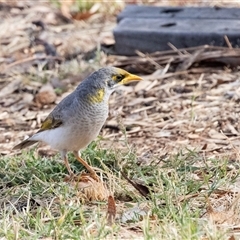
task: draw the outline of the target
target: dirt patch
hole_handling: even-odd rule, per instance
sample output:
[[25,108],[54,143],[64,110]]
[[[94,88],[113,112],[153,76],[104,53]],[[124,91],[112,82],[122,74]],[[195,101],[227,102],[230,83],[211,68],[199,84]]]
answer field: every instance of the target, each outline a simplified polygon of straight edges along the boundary
[[[114,16],[107,17],[103,14],[96,14],[89,17],[87,21],[78,21],[67,18],[60,10],[49,4],[41,4],[37,6],[29,3],[24,7],[13,5],[4,5],[6,11],[1,11],[1,17],[5,19],[1,25],[1,49],[0,112],[0,150],[2,154],[14,154],[10,149],[26,136],[35,132],[39,127],[42,121],[56,104],[65,96],[88,74],[101,66],[110,65],[120,66],[131,71],[136,71],[143,76],[145,80],[133,86],[123,86],[114,93],[110,100],[110,115],[101,133],[104,138],[103,145],[110,146],[114,142],[114,148],[125,148],[125,139],[134,146],[139,156],[154,155],[158,157],[176,153],[180,150],[193,149],[212,156],[219,155],[229,155],[234,159],[238,158],[240,140],[239,112],[240,84],[238,67],[233,68],[219,63],[202,65],[196,62],[196,51],[185,50],[176,54],[175,62],[171,60],[174,56],[170,54],[166,54],[158,61],[152,56],[141,55],[132,59],[108,54],[104,51],[98,50],[101,43],[108,46],[113,43],[112,30],[115,25],[115,20]],[[190,56],[190,64],[180,53]]]

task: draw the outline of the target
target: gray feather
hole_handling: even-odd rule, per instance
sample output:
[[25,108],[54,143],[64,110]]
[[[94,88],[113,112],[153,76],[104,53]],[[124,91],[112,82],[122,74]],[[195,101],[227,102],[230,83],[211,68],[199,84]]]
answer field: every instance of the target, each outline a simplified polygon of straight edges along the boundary
[[32,145],[38,142],[39,141],[35,141],[31,140],[29,138],[25,140],[20,143],[13,148],[13,150],[22,149],[23,149]]

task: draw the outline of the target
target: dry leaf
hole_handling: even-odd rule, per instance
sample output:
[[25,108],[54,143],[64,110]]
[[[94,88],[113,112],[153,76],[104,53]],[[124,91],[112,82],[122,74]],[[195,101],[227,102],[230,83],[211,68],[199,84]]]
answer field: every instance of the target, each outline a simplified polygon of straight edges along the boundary
[[142,184],[138,183],[135,182],[129,179],[125,173],[121,171],[122,176],[137,190],[138,190],[139,193],[143,196],[147,198],[149,197],[150,192],[148,187]]
[[13,80],[0,90],[0,96],[1,98],[6,96],[12,93],[18,89],[22,81],[22,80],[18,78],[14,80]]
[[74,179],[65,178],[66,183],[67,182],[70,182],[71,185],[75,187],[79,190],[79,193],[78,194],[80,198],[89,201],[94,201],[98,200],[99,201],[103,201],[107,199],[109,194],[107,189],[102,181],[97,181],[90,176],[90,174],[84,173],[80,174],[82,175],[76,176],[75,175]]
[[112,225],[114,224],[116,215],[116,204],[113,196],[111,194],[108,198],[108,202],[107,215],[107,224],[111,226]]
[[214,211],[210,213],[209,212],[209,217],[213,222],[217,224],[221,224],[226,223],[232,225],[230,224],[234,224],[235,219],[234,218],[234,212],[230,211],[226,211],[218,212]]
[[81,21],[79,20],[85,20],[89,18],[96,13],[92,13],[88,11],[86,12],[81,12],[73,13],[71,14],[73,19]]
[[52,86],[53,85],[47,84],[45,85],[43,85],[36,96],[35,97],[35,101],[38,107],[42,107],[42,106],[50,104],[55,102],[57,98],[56,94]]
[[142,90],[146,90],[146,89],[152,82],[153,81],[146,80],[144,81],[139,81],[134,88],[134,91],[137,92]]
[[209,136],[210,137],[214,139],[227,139],[226,135],[225,137],[222,133],[220,133],[214,129],[211,129],[208,134]]

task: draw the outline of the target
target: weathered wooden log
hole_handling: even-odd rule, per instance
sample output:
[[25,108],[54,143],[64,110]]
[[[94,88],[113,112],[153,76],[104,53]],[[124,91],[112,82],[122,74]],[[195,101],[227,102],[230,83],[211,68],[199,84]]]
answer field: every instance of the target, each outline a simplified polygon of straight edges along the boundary
[[115,50],[117,54],[124,55],[135,55],[136,50],[146,53],[148,53],[170,49],[169,42],[177,48],[185,48],[208,44],[214,46],[226,46],[227,44],[224,37],[227,36],[230,44],[234,47],[238,47],[240,44],[240,21],[236,18],[240,18],[240,9],[234,8],[226,8],[222,9],[210,8],[165,8],[159,7],[129,6],[118,17],[119,22],[114,30],[115,44]]

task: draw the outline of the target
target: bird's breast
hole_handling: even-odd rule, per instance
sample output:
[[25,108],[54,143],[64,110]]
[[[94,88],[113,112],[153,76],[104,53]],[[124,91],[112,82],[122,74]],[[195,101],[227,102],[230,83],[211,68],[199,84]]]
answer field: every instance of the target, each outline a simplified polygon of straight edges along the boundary
[[92,141],[97,137],[101,129],[105,122],[108,115],[108,105],[105,103],[96,103],[86,107],[86,105],[82,106],[76,106],[69,111],[68,110],[68,115],[64,115],[64,120],[62,125],[56,128],[48,130],[43,131],[38,133],[33,136],[33,140],[42,141],[48,144],[53,148],[58,150],[77,151],[85,147]]

